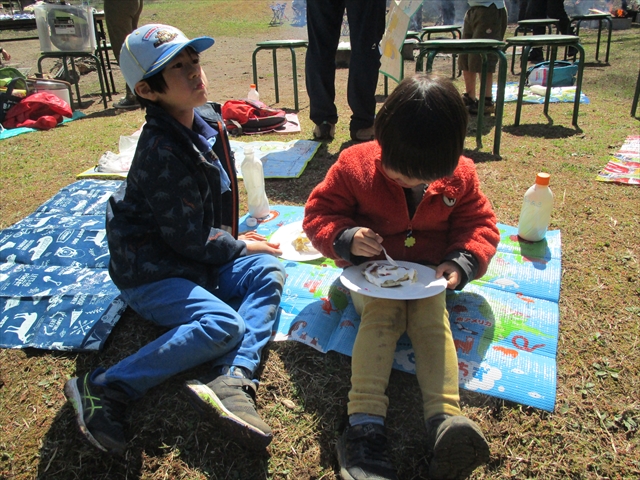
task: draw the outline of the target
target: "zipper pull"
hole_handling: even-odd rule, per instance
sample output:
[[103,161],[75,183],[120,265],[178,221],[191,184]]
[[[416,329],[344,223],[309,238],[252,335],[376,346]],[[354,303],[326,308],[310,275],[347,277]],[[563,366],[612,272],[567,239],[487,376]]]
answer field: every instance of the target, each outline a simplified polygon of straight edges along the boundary
[[406,238],[404,242],[405,247],[409,248],[414,246],[416,242],[416,240],[412,235],[412,229],[410,224],[406,234]]

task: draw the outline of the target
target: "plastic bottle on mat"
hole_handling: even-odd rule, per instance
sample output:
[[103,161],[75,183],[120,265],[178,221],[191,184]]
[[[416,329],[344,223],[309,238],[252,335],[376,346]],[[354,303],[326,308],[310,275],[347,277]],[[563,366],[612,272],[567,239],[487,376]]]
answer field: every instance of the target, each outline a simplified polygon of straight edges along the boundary
[[249,146],[244,148],[244,159],[241,165],[241,170],[247,195],[249,215],[257,219],[263,218],[269,215],[270,209],[269,203],[265,191],[265,187],[263,166],[261,161],[255,157],[253,148]]
[[257,101],[259,101],[259,94],[256,88],[256,84],[251,84],[250,87],[249,91],[247,95],[247,99]]
[[535,184],[529,188],[525,194],[518,224],[518,236],[525,240],[534,242],[542,240],[545,236],[550,220],[553,203],[553,194],[549,187],[550,174],[546,173],[537,173]]

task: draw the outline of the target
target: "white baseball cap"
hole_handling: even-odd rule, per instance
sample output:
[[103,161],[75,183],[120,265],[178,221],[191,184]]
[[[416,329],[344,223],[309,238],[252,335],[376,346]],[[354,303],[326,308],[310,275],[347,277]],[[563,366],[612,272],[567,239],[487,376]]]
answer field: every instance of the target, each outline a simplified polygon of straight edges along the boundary
[[133,92],[138,82],[155,74],[163,69],[167,63],[182,51],[185,47],[189,46],[199,53],[207,49],[214,44],[214,39],[210,37],[200,37],[190,40],[178,29],[171,26],[159,24],[149,24],[135,30],[126,37],[121,50],[119,62],[122,73],[129,87]]

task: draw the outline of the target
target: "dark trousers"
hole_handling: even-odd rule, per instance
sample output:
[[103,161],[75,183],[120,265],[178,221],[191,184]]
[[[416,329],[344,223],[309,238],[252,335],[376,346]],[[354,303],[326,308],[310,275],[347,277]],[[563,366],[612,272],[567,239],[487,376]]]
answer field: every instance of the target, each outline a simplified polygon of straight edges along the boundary
[[[563,0],[520,0],[520,9],[519,20],[528,19],[536,19],[555,18],[559,20],[558,28],[561,34],[570,34],[570,20],[565,10]],[[533,34],[545,34],[545,27],[536,27]]]
[[[520,0],[519,20],[528,19],[537,19],[554,18],[559,20],[558,29],[561,34],[571,34],[570,20],[565,10],[563,0]],[[530,51],[529,58],[534,61],[539,62],[543,60],[542,48],[537,48]],[[533,33],[537,35],[546,33],[546,27],[533,27]]]
[[386,7],[386,0],[307,0],[307,24],[309,41],[307,50],[305,71],[307,91],[310,99],[310,118],[316,125],[324,122],[337,123],[338,117],[335,101],[335,80],[336,66],[335,59],[340,37],[343,15],[346,8],[350,32],[351,53],[347,91],[347,100],[352,112],[350,127],[351,132],[372,126],[374,121],[376,104],[375,98],[380,64],[379,44],[384,32]]

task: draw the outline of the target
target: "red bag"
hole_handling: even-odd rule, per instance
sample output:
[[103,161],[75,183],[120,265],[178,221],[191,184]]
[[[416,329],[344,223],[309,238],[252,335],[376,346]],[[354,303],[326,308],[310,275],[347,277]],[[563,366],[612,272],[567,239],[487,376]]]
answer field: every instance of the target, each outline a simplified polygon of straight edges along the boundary
[[47,130],[55,127],[62,122],[63,117],[72,117],[73,113],[70,107],[66,102],[55,95],[47,92],[39,92],[28,96],[23,99],[17,104],[10,108],[5,117],[3,125],[6,128],[26,127]]
[[285,110],[271,108],[259,101],[244,99],[240,100],[230,100],[224,103],[222,107],[222,115],[228,130],[231,134],[252,133],[263,133],[272,131],[283,125],[287,122]]

